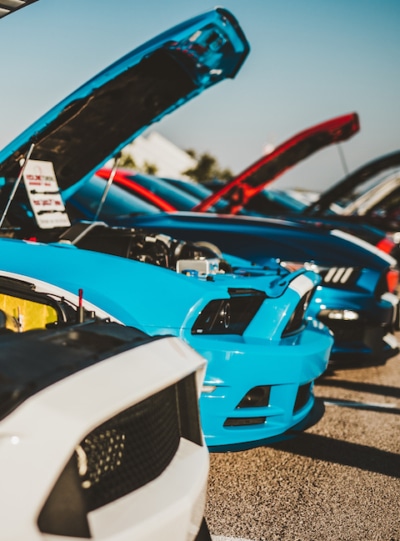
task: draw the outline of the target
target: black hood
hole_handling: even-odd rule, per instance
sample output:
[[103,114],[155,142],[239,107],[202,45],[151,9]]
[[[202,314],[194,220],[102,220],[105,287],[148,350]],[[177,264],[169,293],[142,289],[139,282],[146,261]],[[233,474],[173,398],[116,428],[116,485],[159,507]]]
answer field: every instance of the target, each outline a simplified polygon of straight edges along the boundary
[[318,200],[305,209],[304,213],[309,215],[322,213],[328,209],[330,205],[347,194],[357,186],[375,176],[389,169],[399,167],[400,165],[400,149],[389,154],[380,157],[374,160],[369,162],[348,175],[322,194]]

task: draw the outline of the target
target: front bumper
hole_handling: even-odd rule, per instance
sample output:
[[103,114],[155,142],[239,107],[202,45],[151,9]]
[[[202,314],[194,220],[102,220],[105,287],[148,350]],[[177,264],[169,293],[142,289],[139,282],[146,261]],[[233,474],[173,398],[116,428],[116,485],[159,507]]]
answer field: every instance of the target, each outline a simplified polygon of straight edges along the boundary
[[186,440],[182,440],[176,456],[162,475],[142,488],[119,500],[90,513],[89,518],[93,538],[127,541],[135,540],[150,541],[157,539],[165,539],[185,541],[196,538],[203,517],[206,497],[208,462],[206,447],[200,447]]
[[[296,339],[283,339],[277,343],[269,343],[265,341],[245,341],[238,343],[236,349],[231,344],[224,357],[210,351],[199,350],[203,356],[210,359],[205,380],[205,390],[200,397],[200,407],[203,431],[207,445],[211,451],[218,451],[244,449],[278,440],[289,430],[303,421],[314,407],[313,381],[326,371],[333,340],[329,331],[322,326],[310,321],[307,327]],[[244,407],[242,405],[250,391],[261,387],[266,388],[267,402],[256,406]]]
[[[358,305],[350,295],[345,299],[343,294],[338,299],[334,299],[321,309],[321,305],[314,314],[317,318],[330,328],[334,335],[335,340],[330,360],[331,364],[342,363],[351,364],[364,363],[378,364],[397,354],[399,350],[399,345],[394,333],[399,329],[399,298],[387,292],[378,299],[359,299]],[[344,307],[358,315],[358,319],[329,319],[328,314],[344,312]]]

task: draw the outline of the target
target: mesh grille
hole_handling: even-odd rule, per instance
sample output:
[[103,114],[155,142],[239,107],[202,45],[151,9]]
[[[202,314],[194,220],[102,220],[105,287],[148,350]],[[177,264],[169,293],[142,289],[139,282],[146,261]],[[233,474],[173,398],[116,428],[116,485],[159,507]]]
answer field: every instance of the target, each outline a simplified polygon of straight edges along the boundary
[[74,453],[55,484],[39,516],[38,523],[40,531],[51,534],[78,537],[91,537],[86,513],[112,502],[134,491],[160,476],[176,454],[181,438],[189,440],[199,445],[203,444],[198,408],[195,374],[191,374],[176,384],[156,394],[124,411],[97,427],[85,437],[75,449]]
[[168,465],[176,452],[180,438],[179,419],[175,388],[171,387],[127,410],[98,427],[85,438],[77,449],[78,467],[87,501],[88,510],[93,510],[135,490],[157,477]]

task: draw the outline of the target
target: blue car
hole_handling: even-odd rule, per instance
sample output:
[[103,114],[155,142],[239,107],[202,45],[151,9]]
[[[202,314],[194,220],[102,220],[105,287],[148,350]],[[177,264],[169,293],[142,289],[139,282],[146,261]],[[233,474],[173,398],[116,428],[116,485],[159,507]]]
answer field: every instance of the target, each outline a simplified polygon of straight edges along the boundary
[[[400,246],[385,232],[390,230],[389,224],[382,220],[383,208],[387,203],[387,209],[396,205],[396,196],[379,207],[375,192],[364,193],[362,207],[365,212],[369,205],[375,208],[375,218],[353,215],[352,205],[346,206],[354,193],[366,191],[373,185],[379,185],[384,170],[393,170],[399,162],[399,152],[395,152],[367,164],[351,174],[322,194],[314,194],[311,198],[295,190],[289,192],[274,189],[274,184],[286,171],[326,146],[336,144],[354,135],[359,129],[359,120],[356,112],[330,119],[300,132],[283,142],[271,152],[250,165],[229,182],[215,186],[214,192],[201,198],[193,210],[203,212],[213,208],[217,212],[233,214],[241,213],[265,216],[289,216],[291,220],[314,224],[323,223],[329,227],[343,230],[371,243],[400,261]],[[180,206],[178,210],[189,210]],[[225,206],[220,209],[221,202]]]
[[151,335],[172,335],[180,337],[207,359],[208,363],[200,405],[203,429],[207,444],[212,450],[241,449],[282,438],[288,429],[303,429],[315,420],[314,382],[326,369],[333,340],[326,327],[305,315],[307,304],[319,281],[318,275],[306,270],[279,276],[276,271],[248,274],[246,269],[234,275],[210,271],[201,278],[118,256],[81,249],[69,243],[46,244],[9,239],[0,239],[0,269],[23,275],[28,283],[47,282],[63,290],[66,298],[77,306],[79,289],[83,292],[83,306],[87,312],[94,311],[101,317],[135,327]]
[[[398,298],[395,293],[399,275],[396,260],[370,244],[322,222],[314,225],[285,219],[223,215],[189,212],[162,213],[153,207],[144,208],[145,203],[119,186],[112,184],[101,216],[107,223],[122,227],[137,227],[149,232],[163,231],[170,236],[193,241],[209,241],[223,251],[225,259],[235,256],[262,266],[271,264],[271,258],[278,258],[288,269],[296,269],[304,265],[318,272],[322,278],[322,282],[310,304],[309,310],[311,315],[329,327],[334,334],[335,340],[330,361],[332,366],[347,366],[371,364],[379,364],[398,353],[398,344],[395,334],[399,327],[398,316]],[[95,175],[77,190],[68,200],[69,213],[80,219],[92,219],[95,208],[104,191],[105,180]]]
[[[348,366],[354,364],[381,363],[398,352],[398,344],[395,333],[398,328],[398,297],[394,294],[398,281],[397,261],[364,242],[322,223],[308,224],[297,220],[221,216],[191,213],[159,214],[154,207],[139,208],[126,192],[103,180],[101,184],[93,174],[94,152],[98,158],[97,170],[126,143],[127,129],[127,106],[122,99],[113,103],[112,119],[101,93],[93,89],[90,104],[92,115],[89,107],[81,108],[77,111],[67,104],[77,101],[76,95],[90,94],[92,87],[88,87],[77,93],[43,117],[38,123],[0,153],[0,175],[3,170],[10,171],[14,165],[14,177],[18,176],[17,158],[29,149],[29,143],[36,142],[32,155],[51,160],[64,189],[63,196],[75,218],[94,220],[101,218],[111,225],[128,228],[142,228],[153,233],[163,232],[177,239],[212,242],[226,254],[262,265],[269,264],[271,258],[277,258],[291,268],[297,268],[306,263],[322,275],[323,281],[309,306],[310,314],[331,329],[335,337],[331,358],[332,363]],[[47,230],[47,238],[43,231],[32,231],[32,220],[25,229],[28,236],[36,235],[38,239],[58,239],[53,230]],[[90,136],[90,153],[83,155],[85,140],[81,134],[82,127]],[[161,115],[157,101],[155,110],[142,121],[148,124]],[[129,126],[131,139],[146,126],[133,123]],[[57,112],[62,113],[63,123],[59,128]],[[238,71],[230,65],[229,75]],[[87,237],[83,247],[91,248]],[[102,248],[92,239],[94,249]],[[62,141],[63,153],[57,152]],[[24,230],[22,220],[17,224]],[[182,49],[174,47],[174,54]],[[187,100],[192,94],[185,94]],[[145,104],[150,107],[151,100]]]
[[[123,324],[133,326],[150,335],[171,335],[181,337],[208,361],[200,404],[203,429],[207,445],[213,450],[240,449],[287,437],[316,421],[319,410],[313,394],[313,383],[326,369],[333,341],[331,333],[325,326],[308,315],[308,304],[320,281],[319,274],[305,268],[291,273],[275,263],[268,269],[252,267],[245,261],[235,259],[236,271],[211,247],[203,243],[192,243],[173,238],[163,233],[147,234],[127,228],[114,228],[97,221],[71,225],[58,189],[86,182],[93,172],[146,126],[215,83],[235,75],[248,54],[248,44],[236,20],[227,10],[217,9],[184,23],[144,45],[105,70],[67,98],[0,152],[0,174],[3,178],[4,211],[1,218],[5,236],[15,237],[0,239],[0,270],[21,274],[29,282],[45,281],[59,288],[76,304],[78,292],[83,292],[82,308]],[[97,138],[112,123],[113,136]]]
[[333,230],[322,225],[311,226],[277,219],[220,216],[209,214],[185,213],[159,213],[126,218],[115,217],[110,223],[141,228],[147,231],[160,230],[187,240],[206,240],[216,245],[227,254],[232,254],[260,265],[268,264],[269,258],[276,257],[289,268],[294,269],[304,264],[321,274],[322,282],[310,304],[310,313],[333,331],[335,341],[331,357],[332,364],[346,366],[361,364],[379,364],[398,353],[398,343],[394,333],[399,329],[398,312],[398,298],[395,291],[398,281],[398,270],[395,260],[366,243],[339,230]]

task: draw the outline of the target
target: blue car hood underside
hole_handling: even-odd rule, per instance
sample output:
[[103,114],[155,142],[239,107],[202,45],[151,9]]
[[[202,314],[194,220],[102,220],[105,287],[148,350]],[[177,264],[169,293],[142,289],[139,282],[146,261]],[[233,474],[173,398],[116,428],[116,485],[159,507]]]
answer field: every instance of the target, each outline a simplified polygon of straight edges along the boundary
[[226,78],[234,77],[244,61],[249,51],[249,45],[238,23],[230,12],[221,8],[217,8],[183,23],[162,34],[136,49],[94,77],[48,112],[0,152],[0,177],[17,178],[20,168],[20,162],[34,145],[30,159],[52,162],[60,188],[65,189],[90,175],[146,128],[209,87]]

